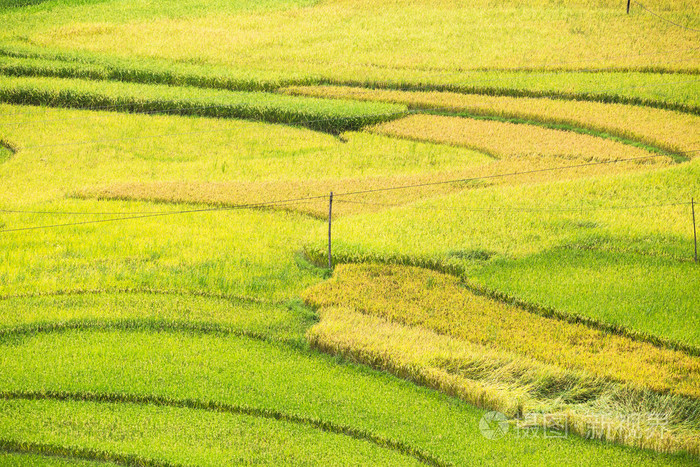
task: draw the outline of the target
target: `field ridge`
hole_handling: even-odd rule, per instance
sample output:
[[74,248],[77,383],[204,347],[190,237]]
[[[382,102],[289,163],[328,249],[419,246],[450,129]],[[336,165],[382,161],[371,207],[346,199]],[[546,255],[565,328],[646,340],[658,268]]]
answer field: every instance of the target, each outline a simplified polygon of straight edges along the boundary
[[[700,105],[677,102],[652,97],[628,96],[613,92],[568,91],[552,89],[548,90],[529,89],[515,85],[510,87],[473,84],[440,84],[380,81],[375,79],[361,80],[324,77],[248,78],[230,76],[230,69],[208,77],[214,67],[205,68],[191,66],[179,72],[156,67],[140,66],[132,62],[128,66],[105,63],[98,58],[88,59],[84,57],[42,58],[40,53],[13,52],[0,46],[0,74],[18,77],[74,78],[101,81],[108,81],[177,86],[193,86],[202,88],[235,91],[254,91],[275,92],[286,87],[324,85],[362,87],[387,90],[414,91],[433,91],[496,96],[525,97],[544,97],[565,100],[628,104],[684,112],[700,116]],[[478,69],[469,72],[538,73],[575,73],[584,74],[633,72],[638,73],[698,76],[700,69],[682,71],[674,70],[632,69],[628,70],[606,69],[583,71],[579,70],[493,69]]]
[[281,304],[286,301],[275,301],[252,296],[236,295],[226,294],[201,290],[173,289],[160,289],[144,287],[132,287],[128,288],[104,289],[64,289],[41,292],[21,293],[0,295],[0,301],[5,300],[24,298],[31,298],[78,295],[119,294],[141,294],[164,295],[186,295],[190,296],[211,298],[241,302],[248,302],[260,304],[264,303],[269,304]]
[[212,90],[190,87],[175,88],[164,85],[137,84],[114,81],[91,81],[71,79],[9,78],[0,75],[0,102],[19,105],[28,105],[91,110],[100,108],[133,113],[147,112],[152,114],[160,111],[172,115],[241,119],[307,127],[313,130],[335,134],[359,129],[369,124],[395,119],[405,114],[406,106],[378,103],[366,103],[341,100],[308,98],[302,99],[275,93]]
[[576,92],[564,91],[524,89],[489,86],[444,84],[418,84],[352,80],[321,79],[315,84],[322,85],[344,86],[403,91],[446,92],[492,96],[547,98],[572,101],[588,101],[604,103],[617,103],[677,111],[700,116],[700,105],[671,102],[645,97],[626,96],[618,94],[600,93],[581,91]]
[[428,453],[399,441],[383,437],[367,431],[326,421],[320,419],[268,409],[251,407],[252,406],[227,404],[213,401],[204,401],[192,399],[175,399],[159,396],[146,396],[111,393],[65,392],[46,391],[42,392],[26,391],[0,392],[0,400],[45,400],[148,405],[163,406],[215,412],[237,414],[308,426],[315,429],[372,443],[382,448],[389,449],[414,458],[423,464],[440,467],[449,465]]
[[131,454],[120,454],[108,451],[64,446],[54,444],[38,443],[5,439],[0,438],[0,452],[10,453],[35,454],[47,457],[53,457],[84,460],[102,463],[108,463],[132,467],[181,467],[180,464],[176,464],[147,458]]

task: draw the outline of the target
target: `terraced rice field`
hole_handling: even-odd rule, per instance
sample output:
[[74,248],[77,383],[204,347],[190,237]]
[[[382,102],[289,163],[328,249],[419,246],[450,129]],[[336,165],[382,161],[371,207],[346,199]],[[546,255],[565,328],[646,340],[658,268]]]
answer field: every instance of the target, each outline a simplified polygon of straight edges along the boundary
[[700,6],[688,0],[631,3],[631,11],[609,0],[472,2],[397,0],[134,1],[0,0],[0,465],[451,465],[697,465],[700,451],[700,269],[694,259],[693,208],[700,199]]
[[697,142],[696,134],[700,131],[700,119],[697,115],[641,106],[543,98],[519,98],[446,92],[417,92],[334,86],[301,86],[284,88],[284,92],[293,95],[399,103],[406,105],[411,109],[431,111],[475,117],[489,117],[497,121],[501,120],[537,124],[542,126],[594,134],[611,139],[619,138],[630,145],[636,142],[674,153],[678,156],[693,157]]

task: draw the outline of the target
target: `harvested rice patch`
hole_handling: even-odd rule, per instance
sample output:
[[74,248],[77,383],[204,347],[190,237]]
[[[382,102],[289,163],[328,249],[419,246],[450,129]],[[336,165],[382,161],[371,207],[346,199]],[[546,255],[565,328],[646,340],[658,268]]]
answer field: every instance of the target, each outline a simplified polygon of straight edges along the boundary
[[471,292],[464,287],[457,278],[432,271],[413,267],[374,265],[343,265],[336,268],[333,279],[307,290],[304,298],[309,304],[319,307],[342,306],[402,324],[421,326],[443,334],[494,349],[504,350],[568,369],[585,371],[591,374],[659,392],[700,398],[700,359],[679,351],[656,347],[648,343],[590,328],[586,326],[543,317]]
[[[700,116],[674,111],[632,105],[540,98],[521,98],[445,92],[418,92],[372,89],[337,86],[286,87],[285,92],[295,95],[400,103],[414,109],[429,109],[453,112],[465,112],[470,114],[524,119],[540,122],[575,126],[643,142],[676,152],[697,150],[700,131]],[[687,157],[692,157],[697,153],[689,153]]]
[[498,158],[510,158],[528,156],[560,157],[573,160],[602,161],[650,157],[670,163],[670,159],[649,152],[643,149],[606,139],[583,134],[540,127],[533,125],[457,117],[452,117],[418,114],[390,122],[369,127],[369,131],[381,134],[408,139],[461,146],[481,151]]
[[[444,392],[486,409],[498,411],[525,421],[534,413],[548,413],[558,420],[566,419],[566,424],[573,432],[586,436],[604,414],[615,429],[604,434],[606,439],[634,446],[666,452],[684,451],[700,453],[700,402],[680,396],[661,395],[646,390],[642,391],[579,371],[570,371],[511,353],[443,335],[419,326],[407,326],[342,307],[329,307],[320,309],[320,321],[306,333],[312,346],[322,351],[363,363]],[[652,424],[661,415],[667,423],[663,430]],[[625,415],[630,413],[640,413],[639,424]]]

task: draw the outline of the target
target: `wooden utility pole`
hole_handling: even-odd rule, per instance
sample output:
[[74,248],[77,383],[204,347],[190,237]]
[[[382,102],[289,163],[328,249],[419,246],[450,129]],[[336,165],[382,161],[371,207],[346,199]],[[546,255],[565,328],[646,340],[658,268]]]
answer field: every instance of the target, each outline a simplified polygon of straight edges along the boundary
[[329,204],[328,227],[328,266],[329,270],[332,269],[332,239],[331,235],[332,215],[333,192],[331,190],[329,198]]
[[629,14],[630,8],[630,6],[631,0],[628,0],[627,3],[627,14]]

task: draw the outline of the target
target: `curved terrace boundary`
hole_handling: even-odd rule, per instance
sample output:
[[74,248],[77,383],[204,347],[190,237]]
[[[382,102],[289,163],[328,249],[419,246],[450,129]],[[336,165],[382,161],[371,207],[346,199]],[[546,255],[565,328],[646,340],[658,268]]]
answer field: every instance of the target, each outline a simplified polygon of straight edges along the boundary
[[91,331],[95,332],[116,330],[123,331],[143,331],[202,334],[224,336],[242,337],[273,344],[286,342],[266,336],[265,334],[206,321],[195,322],[189,321],[176,321],[161,319],[121,319],[117,320],[99,319],[74,319],[64,322],[40,322],[16,326],[0,328],[0,346],[5,340],[16,337],[26,337],[38,334],[43,334],[72,331]]
[[[229,69],[198,67],[181,68],[176,71],[164,71],[162,67],[139,64],[135,62],[129,65],[108,63],[99,58],[80,56],[76,54],[52,54],[15,50],[0,46],[0,74],[18,77],[77,78],[95,81],[112,81],[128,83],[157,84],[173,86],[190,86],[203,88],[236,91],[257,91],[272,92],[288,86],[333,85],[367,87],[377,89],[412,91],[446,91],[459,93],[517,97],[545,97],[557,99],[629,104],[677,111],[700,115],[700,105],[677,102],[651,97],[625,95],[612,88],[607,92],[571,91],[552,89],[534,89],[489,83],[493,81],[458,84],[441,84],[342,79],[328,77],[279,79],[271,80],[236,77]],[[666,86],[698,82],[699,69],[677,70],[643,67],[638,68],[564,69],[539,69],[523,68],[515,69],[483,68],[459,71],[459,73],[556,74],[568,73],[582,75],[603,73],[661,75],[673,77],[675,81],[658,84]],[[685,79],[679,84],[678,77]],[[633,87],[645,87],[641,84]]]
[[[515,306],[533,314],[574,324],[581,324],[590,328],[622,336],[634,340],[647,343],[656,347],[679,351],[695,357],[700,357],[700,348],[643,332],[634,330],[621,325],[609,323],[582,315],[562,311],[551,307],[533,303],[488,287],[470,280],[466,275],[466,270],[453,264],[448,264],[440,260],[408,256],[409,255],[391,257],[371,255],[357,256],[345,255],[341,252],[334,252],[334,262],[335,266],[342,264],[373,264],[411,266],[434,271],[456,277],[461,280],[463,287],[470,292],[504,304]],[[307,247],[304,253],[310,262],[317,265],[322,265],[327,259],[325,251]]]
[[483,114],[466,112],[451,112],[426,109],[421,113],[438,116],[449,116],[462,118],[519,124],[534,126],[553,130],[569,132],[580,134],[613,141],[645,150],[652,153],[664,155],[670,158],[676,163],[688,162],[690,159],[686,153],[669,149],[644,141],[639,138],[630,138],[612,130],[604,131],[596,127],[576,124],[564,119],[545,121],[538,121],[530,118],[514,117],[505,117],[495,114],[489,114],[485,112]]
[[52,444],[35,443],[4,439],[0,439],[0,452],[22,454],[31,454],[40,455],[46,457],[55,457],[78,460],[89,461],[97,463],[113,464],[125,466],[154,467],[180,467],[179,464],[164,462],[133,455],[120,454],[108,451],[91,449],[84,449],[73,447],[69,447]]
[[[367,431],[314,418],[291,414],[271,409],[259,408],[242,405],[225,404],[213,401],[203,401],[192,399],[170,399],[163,397],[144,395],[135,395],[111,393],[61,392],[4,392],[0,393],[0,400],[26,400],[30,401],[43,400],[143,405],[149,405],[207,411],[219,413],[243,415],[305,426],[325,432],[349,437],[358,440],[370,442],[383,449],[389,449],[403,455],[411,457],[426,465],[442,467],[448,464],[426,452],[401,442],[380,436]],[[117,462],[127,460],[127,465],[141,465],[128,460],[129,456],[115,455]],[[96,451],[86,450],[78,450],[78,454],[88,455]],[[6,441],[0,441],[0,449],[6,450],[5,445]],[[171,465],[169,464],[145,464],[151,466]],[[94,459],[108,461],[111,459],[102,457]],[[106,455],[112,454],[99,451]]]
[[0,295],[0,300],[6,300],[31,298],[54,297],[78,295],[129,294],[162,295],[182,295],[240,302],[245,302],[259,304],[281,304],[284,302],[275,302],[249,296],[224,294],[212,292],[187,290],[167,289],[137,288],[121,288],[119,289],[63,289],[46,292],[24,293]]

